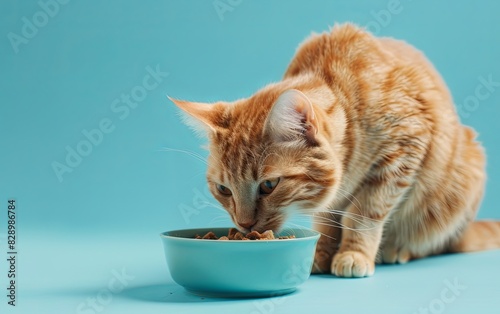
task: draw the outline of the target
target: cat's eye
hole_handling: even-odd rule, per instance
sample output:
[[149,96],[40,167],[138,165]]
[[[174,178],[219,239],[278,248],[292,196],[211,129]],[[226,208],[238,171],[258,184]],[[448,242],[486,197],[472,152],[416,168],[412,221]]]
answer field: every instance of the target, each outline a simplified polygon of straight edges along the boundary
[[280,180],[279,178],[275,178],[277,179],[266,180],[260,183],[259,188],[259,193],[262,195],[266,195],[271,194],[278,184]]
[[220,194],[227,196],[233,195],[232,194],[232,193],[230,189],[225,186],[220,184],[216,184],[216,187]]

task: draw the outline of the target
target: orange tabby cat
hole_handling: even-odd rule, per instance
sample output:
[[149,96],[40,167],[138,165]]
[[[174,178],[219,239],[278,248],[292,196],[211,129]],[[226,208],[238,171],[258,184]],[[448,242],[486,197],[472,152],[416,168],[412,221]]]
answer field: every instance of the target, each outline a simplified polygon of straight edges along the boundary
[[210,104],[172,100],[192,118],[187,123],[200,126],[208,133],[209,149],[207,180],[212,193],[228,212],[236,225],[241,231],[279,229],[290,213],[299,212],[314,215],[315,228],[323,234],[318,244],[313,272],[328,272],[343,277],[362,277],[373,275],[375,262],[402,263],[412,259],[445,252],[466,252],[500,247],[500,222],[473,222],[483,194],[485,179],[485,157],[482,147],[474,140],[476,132],[460,123],[447,87],[437,72],[421,53],[404,42],[386,38],[377,38],[357,27],[347,24],[334,27],[331,32],[312,36],[299,49],[281,81],[267,86],[248,99]]

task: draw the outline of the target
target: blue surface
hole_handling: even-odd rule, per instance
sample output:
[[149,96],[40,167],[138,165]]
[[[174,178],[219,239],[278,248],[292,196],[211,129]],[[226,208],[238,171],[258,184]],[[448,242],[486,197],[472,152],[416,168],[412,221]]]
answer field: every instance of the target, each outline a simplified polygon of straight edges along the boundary
[[[494,313],[499,307],[500,252],[438,257],[399,266],[378,268],[373,279],[345,280],[328,277],[313,277],[295,294],[276,300],[205,300],[187,295],[169,279],[158,234],[165,230],[229,225],[227,214],[208,203],[216,203],[205,188],[204,163],[193,157],[173,150],[184,150],[205,156],[201,140],[180,122],[175,109],[166,96],[202,101],[230,100],[250,95],[265,84],[280,79],[298,44],[312,32],[324,31],[335,22],[351,21],[366,26],[377,34],[405,39],[425,52],[447,81],[458,107],[462,121],[477,129],[488,153],[488,188],[479,217],[500,219],[500,169],[499,122],[500,42],[499,1],[470,2],[390,0],[338,1],[242,1],[234,0],[200,1],[74,1],[46,8],[51,13],[44,15],[41,3],[55,3],[50,0],[32,1],[5,0],[0,3],[0,95],[0,207],[5,218],[7,198],[16,198],[18,204],[19,258],[18,309],[8,308],[4,297],[0,303],[1,313],[103,312],[194,313],[200,312],[289,313],[310,311],[314,306],[325,312],[355,312],[418,313],[420,307],[445,305],[444,313]],[[134,277],[121,292],[104,290],[113,279],[112,270],[121,271],[123,266]],[[455,278],[468,287],[450,303],[440,301],[442,289]],[[100,294],[100,300],[108,304],[98,311],[78,307]],[[3,217],[0,221],[1,256],[6,252],[6,225]],[[6,263],[0,263],[0,286],[7,286]],[[488,80],[495,82],[486,87],[488,95],[476,95],[476,90]],[[80,150],[85,157],[71,156],[73,150]],[[309,225],[308,221],[297,218],[294,223]],[[54,165],[59,166],[60,176],[54,170]]]
[[[498,297],[500,293],[500,276],[499,272],[500,252],[494,251],[472,254],[442,256],[420,260],[403,265],[378,266],[374,277],[363,279],[341,279],[323,275],[312,275],[294,294],[268,299],[211,299],[191,295],[173,282],[168,272],[159,236],[155,233],[101,234],[82,234],[78,233],[62,236],[58,234],[37,234],[24,231],[21,261],[19,266],[22,276],[20,284],[19,305],[15,310],[8,310],[7,313],[201,313],[310,313],[313,308],[315,313],[417,313],[422,309],[444,305],[445,313],[498,313]],[[112,293],[108,286],[116,277],[115,272],[122,274],[123,285],[114,284],[123,290]],[[442,291],[455,282],[459,284],[455,292]],[[2,302],[0,310],[3,314],[6,307]]]

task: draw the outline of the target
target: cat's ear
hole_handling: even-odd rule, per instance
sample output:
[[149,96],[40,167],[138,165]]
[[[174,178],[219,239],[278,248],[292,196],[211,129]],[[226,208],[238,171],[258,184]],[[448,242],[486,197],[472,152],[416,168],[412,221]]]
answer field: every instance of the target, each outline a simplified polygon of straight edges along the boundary
[[298,138],[305,138],[309,144],[317,144],[316,138],[318,131],[318,124],[312,104],[306,95],[298,90],[291,89],[282,93],[273,105],[265,123],[264,131],[274,139],[280,141],[291,141]]
[[187,114],[183,116],[184,123],[185,123],[192,128],[199,134],[205,134],[208,132],[215,132],[215,127],[213,121],[213,105],[204,103],[192,102],[181,100],[174,99],[169,96],[166,96],[185,113]]

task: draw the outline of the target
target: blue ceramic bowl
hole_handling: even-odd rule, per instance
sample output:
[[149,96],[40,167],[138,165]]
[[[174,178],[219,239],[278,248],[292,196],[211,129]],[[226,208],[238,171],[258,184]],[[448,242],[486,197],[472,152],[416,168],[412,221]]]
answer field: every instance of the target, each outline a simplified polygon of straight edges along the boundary
[[316,244],[320,236],[318,232],[307,229],[285,229],[276,236],[295,235],[295,239],[239,241],[225,241],[193,239],[197,235],[203,235],[212,230],[219,237],[228,234],[229,228],[211,228],[168,231],[161,234],[167,262],[173,280],[190,292],[200,295],[218,297],[260,297],[281,295],[292,292],[309,277],[313,262]]

